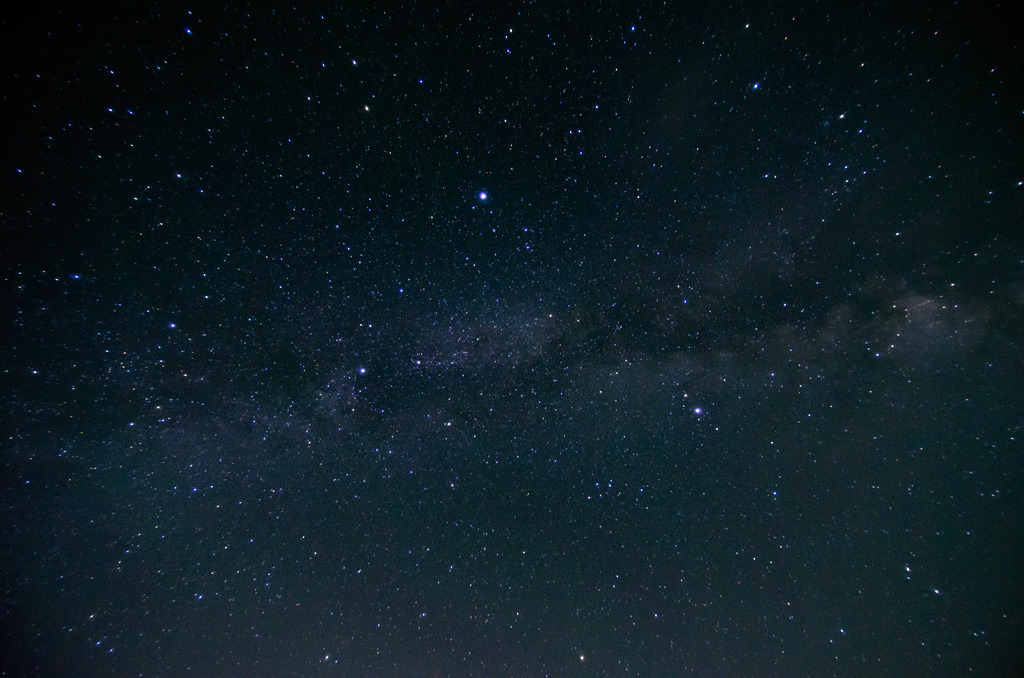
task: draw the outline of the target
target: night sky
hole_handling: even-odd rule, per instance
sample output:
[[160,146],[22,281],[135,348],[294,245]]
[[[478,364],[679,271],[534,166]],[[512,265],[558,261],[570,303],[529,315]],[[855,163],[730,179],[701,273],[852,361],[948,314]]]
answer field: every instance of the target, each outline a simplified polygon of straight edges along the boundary
[[928,3],[370,3],[331,9],[32,3],[0,20],[0,282],[0,674],[56,676],[650,676],[1011,675],[1024,669],[1024,41],[1008,4]]

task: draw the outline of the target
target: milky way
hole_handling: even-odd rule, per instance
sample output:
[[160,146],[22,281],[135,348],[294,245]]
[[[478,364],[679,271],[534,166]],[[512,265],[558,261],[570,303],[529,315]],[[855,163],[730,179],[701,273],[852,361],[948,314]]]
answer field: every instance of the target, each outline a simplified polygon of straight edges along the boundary
[[0,667],[9,675],[534,675],[1012,675],[1022,667],[1021,385],[1024,381],[1024,93],[1019,41],[1008,11],[947,3],[782,5],[774,2],[700,7],[653,4],[354,5],[324,13],[292,8],[37,8],[2,22],[4,143],[2,148],[0,371],[2,574]]

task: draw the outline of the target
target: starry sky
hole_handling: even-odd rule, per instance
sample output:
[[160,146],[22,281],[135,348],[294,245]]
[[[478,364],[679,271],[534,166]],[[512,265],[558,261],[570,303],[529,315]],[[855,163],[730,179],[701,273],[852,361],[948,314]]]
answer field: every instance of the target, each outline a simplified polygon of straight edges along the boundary
[[0,635],[2,675],[231,676],[639,676],[1012,675],[1024,669],[1024,446],[1024,58],[1008,5],[947,1],[914,3],[807,2],[659,3],[636,2],[351,3],[341,8],[152,3],[38,3],[0,20],[2,137],[0,199]]

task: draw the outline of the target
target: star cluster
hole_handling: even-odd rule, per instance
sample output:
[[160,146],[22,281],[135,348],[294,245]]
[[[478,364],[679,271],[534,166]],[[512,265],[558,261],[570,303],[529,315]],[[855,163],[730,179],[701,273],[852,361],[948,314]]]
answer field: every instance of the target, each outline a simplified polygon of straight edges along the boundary
[[2,207],[0,372],[2,571],[0,671],[12,675],[797,675],[1011,674],[1023,665],[1021,386],[1024,382],[1024,96],[1020,44],[1008,16],[949,3],[892,7],[877,3],[599,4],[522,2],[484,8],[454,3],[352,4],[323,13],[301,7],[44,7],[4,20]]

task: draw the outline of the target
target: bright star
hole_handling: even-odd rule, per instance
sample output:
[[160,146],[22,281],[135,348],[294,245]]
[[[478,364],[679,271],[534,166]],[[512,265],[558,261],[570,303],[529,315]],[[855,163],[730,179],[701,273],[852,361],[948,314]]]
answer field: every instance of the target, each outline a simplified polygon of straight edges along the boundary
[[485,192],[480,192],[478,198],[482,201],[486,201],[488,197],[487,193]]

